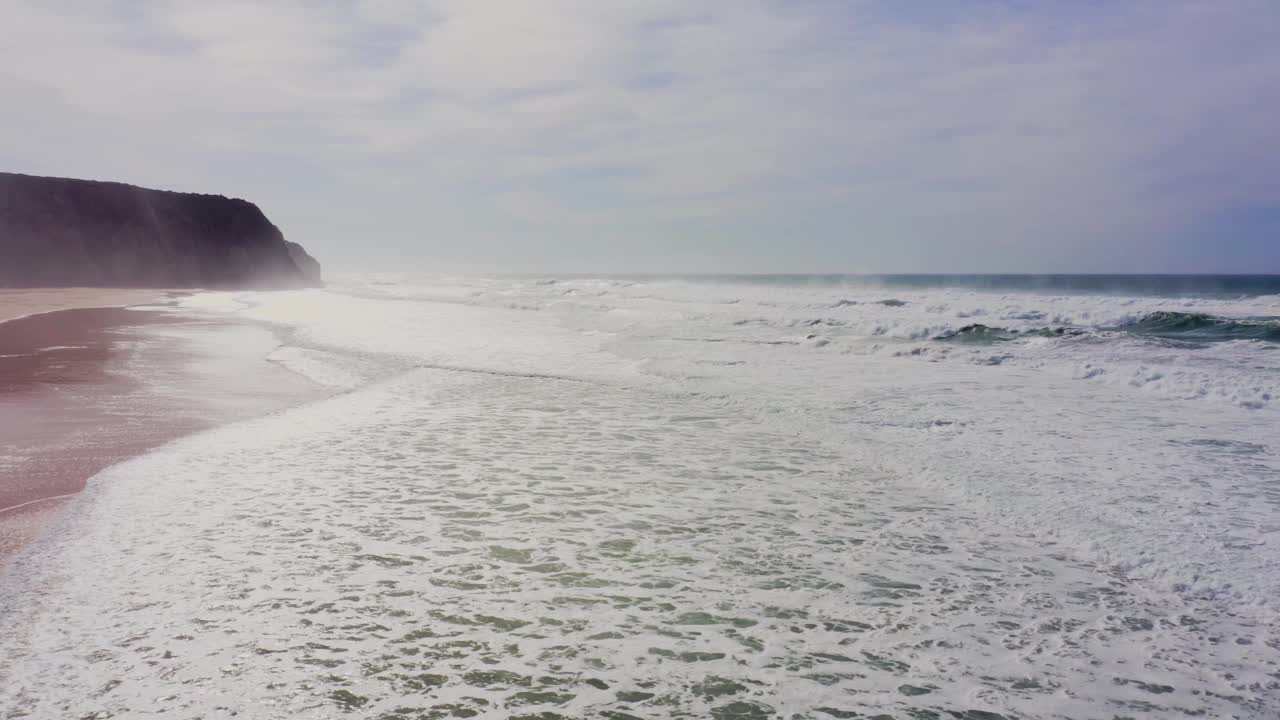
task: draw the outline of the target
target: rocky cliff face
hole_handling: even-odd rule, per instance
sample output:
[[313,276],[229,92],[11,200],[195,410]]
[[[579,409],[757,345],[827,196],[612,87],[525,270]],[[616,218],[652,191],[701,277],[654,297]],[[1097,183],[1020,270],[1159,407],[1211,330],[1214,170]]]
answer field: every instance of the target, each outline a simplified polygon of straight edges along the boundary
[[322,285],[322,272],[320,263],[313,257],[297,242],[285,241],[290,257],[302,274],[307,283],[316,286]]
[[220,196],[167,192],[114,183],[0,173],[0,287],[79,286],[253,288],[297,287],[320,284],[319,264],[295,243],[287,243],[279,231],[252,202]]

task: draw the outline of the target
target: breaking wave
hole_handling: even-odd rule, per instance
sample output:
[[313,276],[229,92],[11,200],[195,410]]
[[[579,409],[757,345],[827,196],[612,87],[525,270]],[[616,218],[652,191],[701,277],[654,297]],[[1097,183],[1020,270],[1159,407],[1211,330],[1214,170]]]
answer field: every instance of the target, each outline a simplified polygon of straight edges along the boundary
[[944,341],[971,344],[993,344],[999,342],[1003,342],[1015,339],[1016,335],[1007,329],[996,327],[992,327],[982,324],[970,324],[953,331],[944,333],[935,337],[934,339]]
[[1000,327],[993,327],[981,324],[970,324],[953,331],[943,333],[933,339],[938,340],[973,344],[991,344],[1014,340],[1020,337],[1064,337],[1082,335],[1085,331],[1079,328],[1058,327],[1052,328],[1048,327],[1038,328],[1022,331]]
[[1256,340],[1268,342],[1280,342],[1280,318],[1226,318],[1207,314],[1170,311],[1156,311],[1121,329],[1134,334],[1169,339],[1203,342],[1216,342],[1236,340]]
[[[1103,330],[1118,331],[1137,336],[1198,343],[1248,340],[1275,343],[1280,343],[1280,317],[1229,318],[1207,314],[1175,311],[1153,311],[1134,321]],[[934,340],[968,344],[986,345],[1010,341],[1027,337],[1068,337],[1086,334],[1086,329],[1075,327],[1048,327],[1023,330],[974,323],[933,336]]]

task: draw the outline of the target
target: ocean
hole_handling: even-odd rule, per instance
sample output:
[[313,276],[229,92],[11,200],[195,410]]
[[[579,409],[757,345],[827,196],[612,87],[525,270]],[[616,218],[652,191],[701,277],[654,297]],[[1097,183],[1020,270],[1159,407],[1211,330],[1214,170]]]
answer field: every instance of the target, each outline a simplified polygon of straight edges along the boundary
[[99,474],[55,527],[0,574],[0,717],[365,718],[717,718],[1273,718],[1280,714],[1280,276],[479,276],[341,275],[324,290],[194,294],[174,311],[261,324],[280,339],[269,359],[329,390],[324,400],[184,438]]

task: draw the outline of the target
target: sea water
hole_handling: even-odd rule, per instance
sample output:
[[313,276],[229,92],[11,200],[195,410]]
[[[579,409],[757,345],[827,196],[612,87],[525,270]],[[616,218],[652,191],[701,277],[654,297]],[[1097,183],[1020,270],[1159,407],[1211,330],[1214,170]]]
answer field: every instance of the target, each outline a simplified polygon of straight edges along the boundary
[[973,277],[461,277],[344,276],[322,291],[196,294],[181,311],[262,323],[282,339],[270,358],[333,391],[326,400],[188,438],[102,473],[58,526],[0,574],[0,717],[505,718],[1061,718],[1274,717],[1280,714],[1280,286],[1278,278]]

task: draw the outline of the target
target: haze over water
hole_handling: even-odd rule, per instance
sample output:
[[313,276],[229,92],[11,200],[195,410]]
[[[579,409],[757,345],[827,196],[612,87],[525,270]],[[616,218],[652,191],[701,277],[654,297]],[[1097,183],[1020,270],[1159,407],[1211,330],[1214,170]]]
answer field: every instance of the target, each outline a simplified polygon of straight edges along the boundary
[[1067,718],[1274,717],[1280,692],[1277,399],[1280,388],[1280,297],[1277,278],[768,278],[468,277],[345,275],[322,291],[195,294],[180,311],[266,323],[281,340],[271,359],[338,393],[290,411],[187,438],[103,473],[55,531],[16,560],[0,589],[0,704],[6,717],[133,717],[162,712],[182,717],[553,718]]

